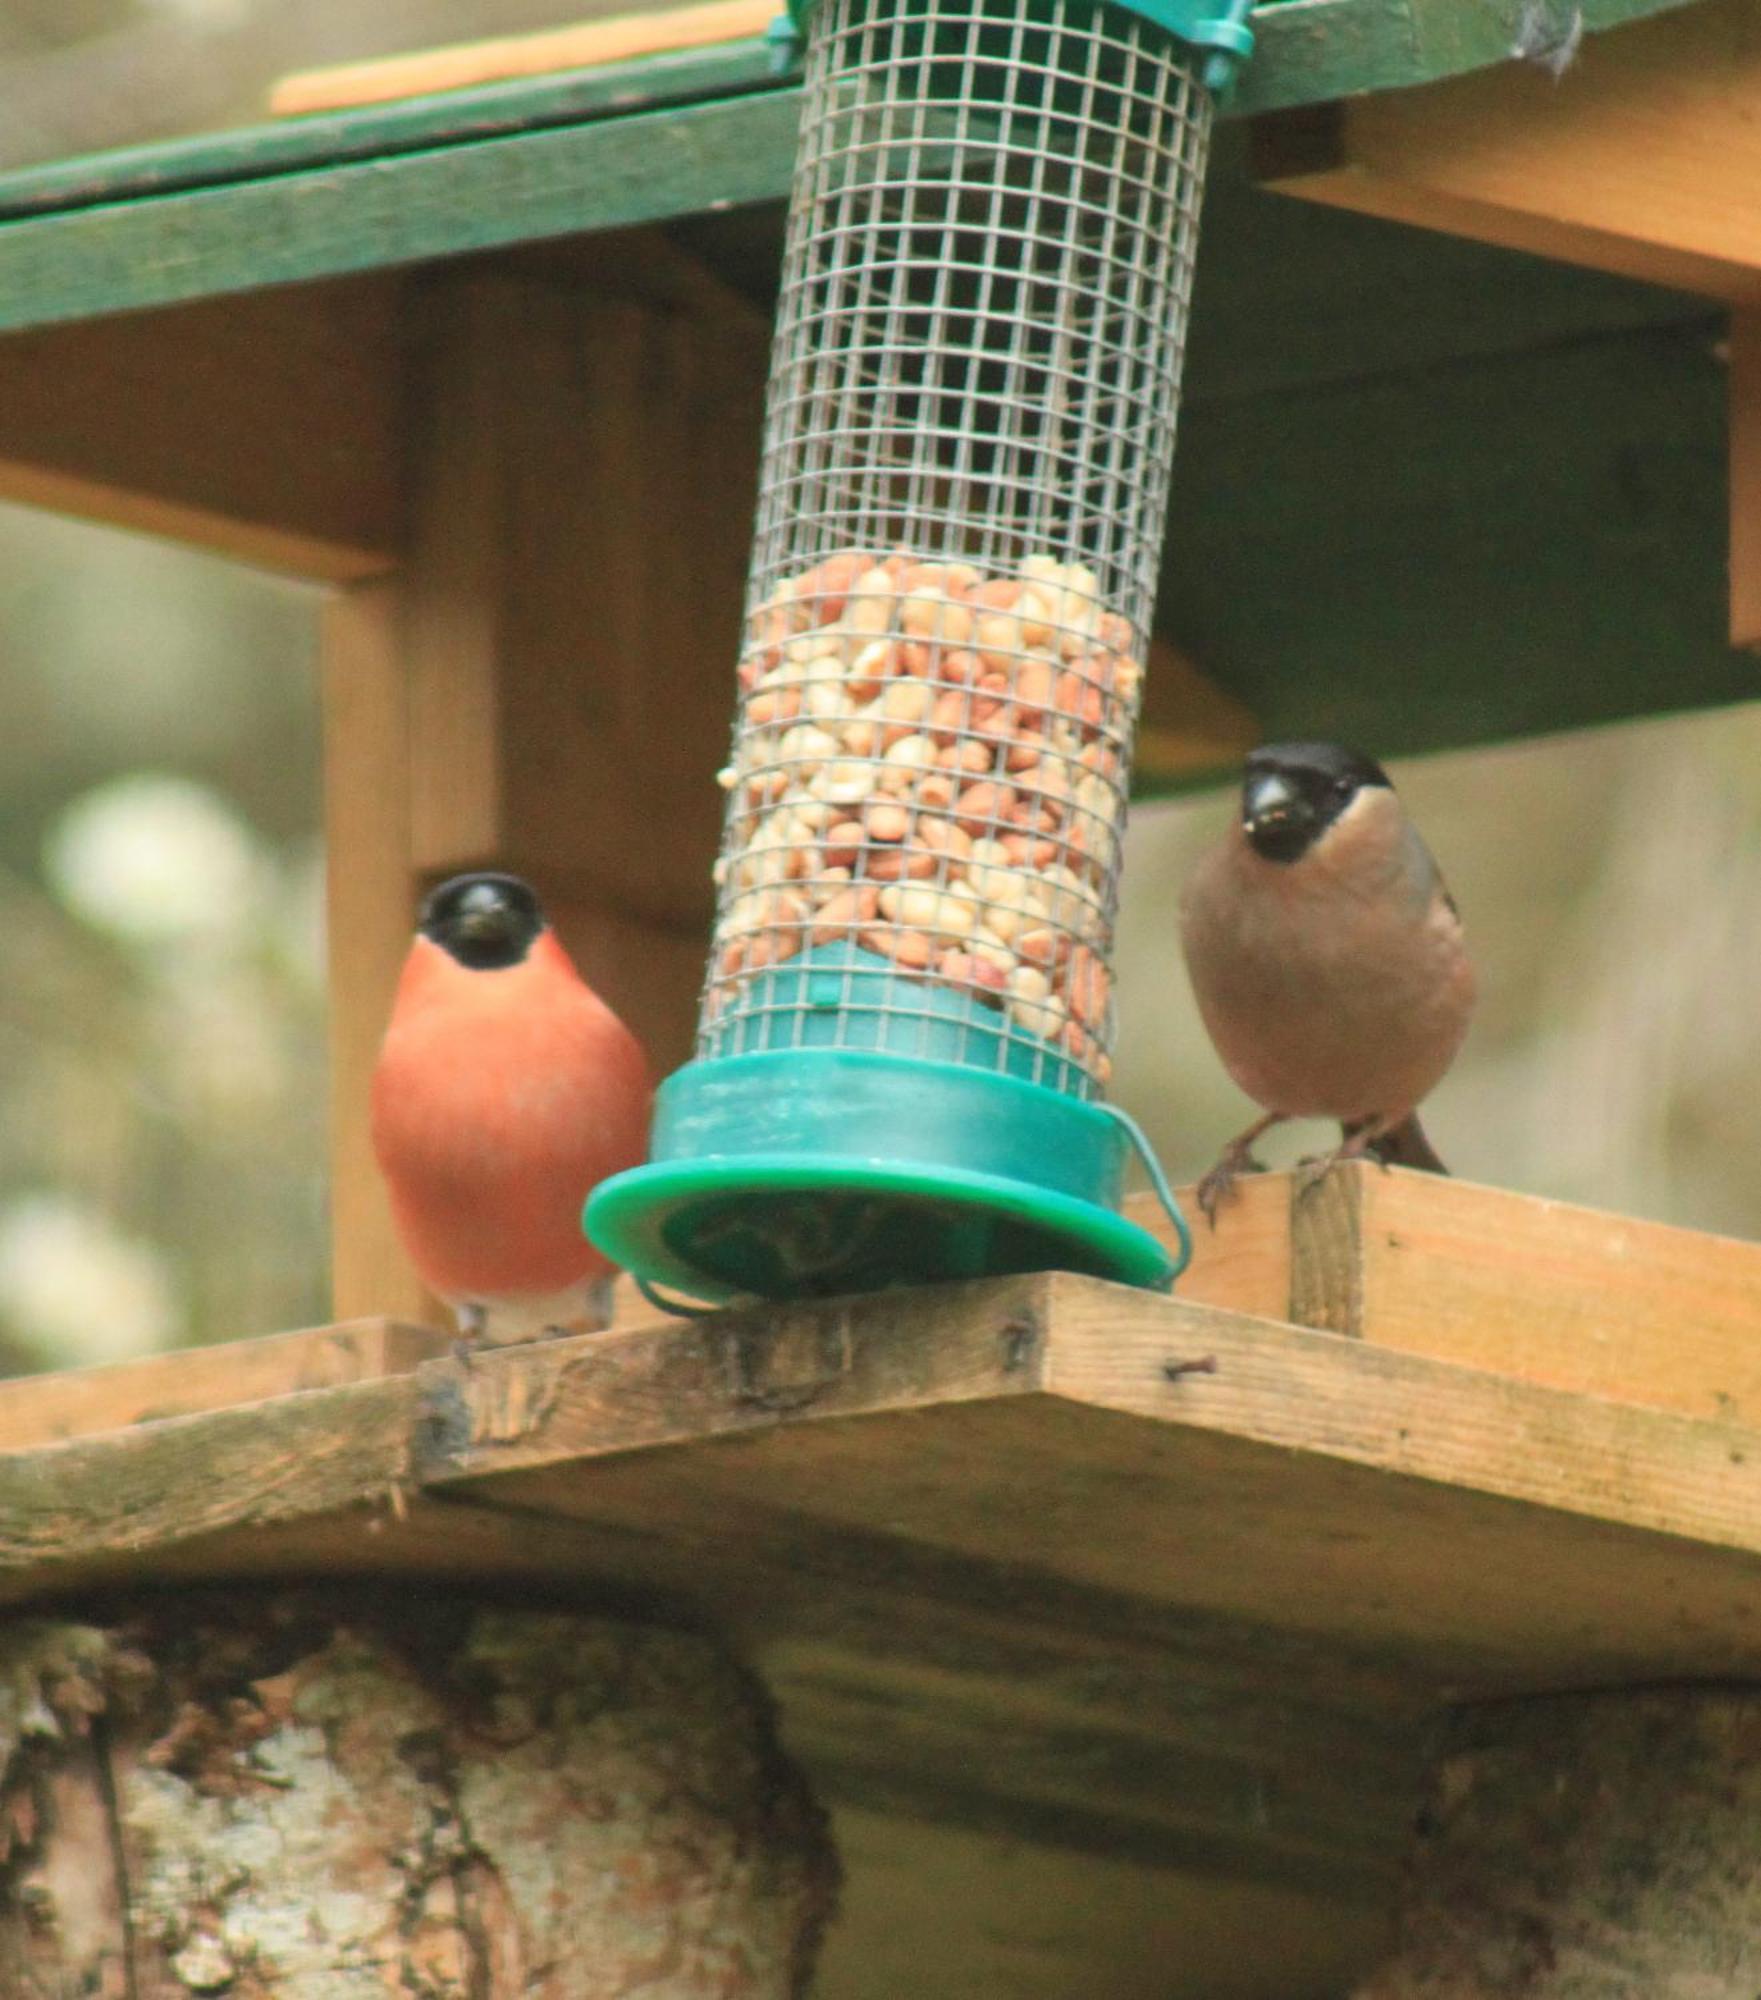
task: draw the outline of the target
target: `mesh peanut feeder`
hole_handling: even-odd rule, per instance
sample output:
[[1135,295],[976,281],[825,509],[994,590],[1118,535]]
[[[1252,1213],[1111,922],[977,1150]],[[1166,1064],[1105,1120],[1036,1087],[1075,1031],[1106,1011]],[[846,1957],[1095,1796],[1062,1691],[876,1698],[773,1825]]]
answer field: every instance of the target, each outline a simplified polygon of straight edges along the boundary
[[1104,1104],[1113,1031],[1110,959],[1131,748],[1166,510],[1190,286],[1213,98],[1250,44],[1240,18],[1206,19],[1166,0],[813,0],[808,13],[805,103],[771,366],[761,487],[712,947],[696,1056],[659,1094],[652,1164],[602,1186],[588,1210],[594,1240],[640,1275],[708,1296],[801,1296],[1053,1265],[1153,1285],[1172,1275],[1163,1247],[1117,1213],[1133,1130]]

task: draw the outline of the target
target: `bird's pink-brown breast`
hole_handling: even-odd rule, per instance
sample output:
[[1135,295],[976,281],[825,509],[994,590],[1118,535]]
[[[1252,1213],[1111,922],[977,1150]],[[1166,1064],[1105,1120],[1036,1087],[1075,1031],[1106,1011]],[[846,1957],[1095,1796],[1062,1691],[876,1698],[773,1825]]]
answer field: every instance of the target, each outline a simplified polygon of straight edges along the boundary
[[1474,979],[1456,918],[1434,867],[1390,790],[1366,790],[1310,854],[1291,864],[1265,860],[1235,828],[1202,858],[1191,875],[1182,910],[1183,943],[1196,1000],[1221,1060],[1238,1085],[1265,1110],[1349,1120],[1415,1108],[1449,1067],[1465,1033],[1474,1004]]
[[423,937],[412,946],[371,1093],[372,1136],[400,1232],[424,1282],[445,1297],[515,1296],[561,1291],[612,1269],[581,1233],[581,1205],[594,1185],[645,1158],[652,1089],[646,1061],[635,1038],[586,985],[547,931],[518,965],[498,970],[468,970]]

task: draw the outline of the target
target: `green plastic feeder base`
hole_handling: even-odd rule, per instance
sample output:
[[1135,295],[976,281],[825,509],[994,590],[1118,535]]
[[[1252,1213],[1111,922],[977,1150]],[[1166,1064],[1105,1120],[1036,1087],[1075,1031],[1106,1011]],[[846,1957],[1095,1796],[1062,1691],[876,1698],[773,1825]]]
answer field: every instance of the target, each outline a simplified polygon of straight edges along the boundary
[[653,1161],[602,1184],[587,1203],[586,1228],[596,1247],[643,1279],[717,1302],[735,1297],[804,1298],[1054,1267],[1164,1289],[1175,1267],[1157,1239],[1118,1213],[1131,1140],[1106,1111],[1035,1083],[959,1065],[872,1052],[805,1048],[702,1060],[674,1074],[657,1095]]

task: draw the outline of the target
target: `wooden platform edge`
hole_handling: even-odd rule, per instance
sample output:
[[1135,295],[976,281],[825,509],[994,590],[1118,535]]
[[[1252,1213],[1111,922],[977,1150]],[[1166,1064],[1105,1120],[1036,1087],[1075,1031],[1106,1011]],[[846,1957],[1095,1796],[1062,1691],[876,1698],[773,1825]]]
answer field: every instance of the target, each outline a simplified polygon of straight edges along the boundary
[[1056,1273],[674,1324],[421,1364],[412,1372],[157,1422],[0,1457],[0,1569],[16,1586],[52,1588],[57,1567],[100,1555],[146,1566],[155,1552],[215,1532],[374,1506],[399,1511],[413,1493],[445,1490],[467,1500],[473,1483],[508,1471],[567,1466],[793,1425],[884,1416],[1045,1395],[1184,1431],[1375,1469],[1396,1481],[1419,1481],[1690,1542],[1761,1554],[1761,1435],[1731,1425],[1566,1394],[1460,1366]]
[[[1213,1229],[1195,1218],[1193,1261],[1177,1288],[1182,1303],[1329,1332],[1550,1388],[1721,1421],[1761,1426],[1761,1245],[1461,1181],[1363,1166],[1342,1170],[1314,1189],[1283,1173],[1245,1180]],[[366,1317],[345,1323],[0,1384],[0,1455],[174,1416],[255,1404],[286,1394],[405,1372],[452,1349],[451,1328]],[[627,1278],[618,1287],[613,1329],[621,1334],[670,1328]],[[1147,1195],[1130,1200],[1127,1213],[1166,1243],[1172,1234],[1157,1204]],[[897,1294],[892,1309],[910,1316],[918,1294]],[[797,1322],[780,1311],[756,1316],[780,1328]]]
[[0,1387],[0,1455],[159,1421],[261,1402],[291,1394],[402,1374],[450,1349],[450,1338],[438,1329],[380,1317],[367,1317],[324,1326],[12,1380]]

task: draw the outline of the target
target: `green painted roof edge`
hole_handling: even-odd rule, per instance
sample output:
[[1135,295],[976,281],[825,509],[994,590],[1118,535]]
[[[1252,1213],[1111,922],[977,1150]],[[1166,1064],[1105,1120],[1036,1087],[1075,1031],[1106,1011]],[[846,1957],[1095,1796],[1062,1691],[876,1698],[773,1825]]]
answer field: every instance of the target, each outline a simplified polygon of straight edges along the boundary
[[[773,77],[767,43],[749,42],[129,150],[0,177],[0,329],[16,329],[669,218],[782,197],[792,168],[800,85]],[[1271,0],[1251,17],[1259,49],[1224,111],[1231,117],[1430,81],[1508,57],[1521,0],[1469,8],[1457,0]],[[1684,0],[1582,0],[1589,31],[1669,10]]]
[[[109,200],[145,197],[241,180],[733,95],[795,87],[773,75],[773,47],[761,37],[534,79],[518,80],[124,149],[0,175],[0,219],[39,214]],[[1463,6],[1460,0],[1270,0],[1249,17],[1258,50],[1227,107],[1227,115],[1244,115],[1366,92],[1410,87],[1509,58],[1524,0],[1500,0],[1496,6]],[[1583,26],[1592,33],[1689,4],[1693,0],[1582,0]]]
[[546,129],[781,87],[770,48],[761,37],[537,78],[524,78],[343,111],[281,119],[272,123],[127,148],[0,174],[0,220],[61,211],[107,201],[136,199]]

